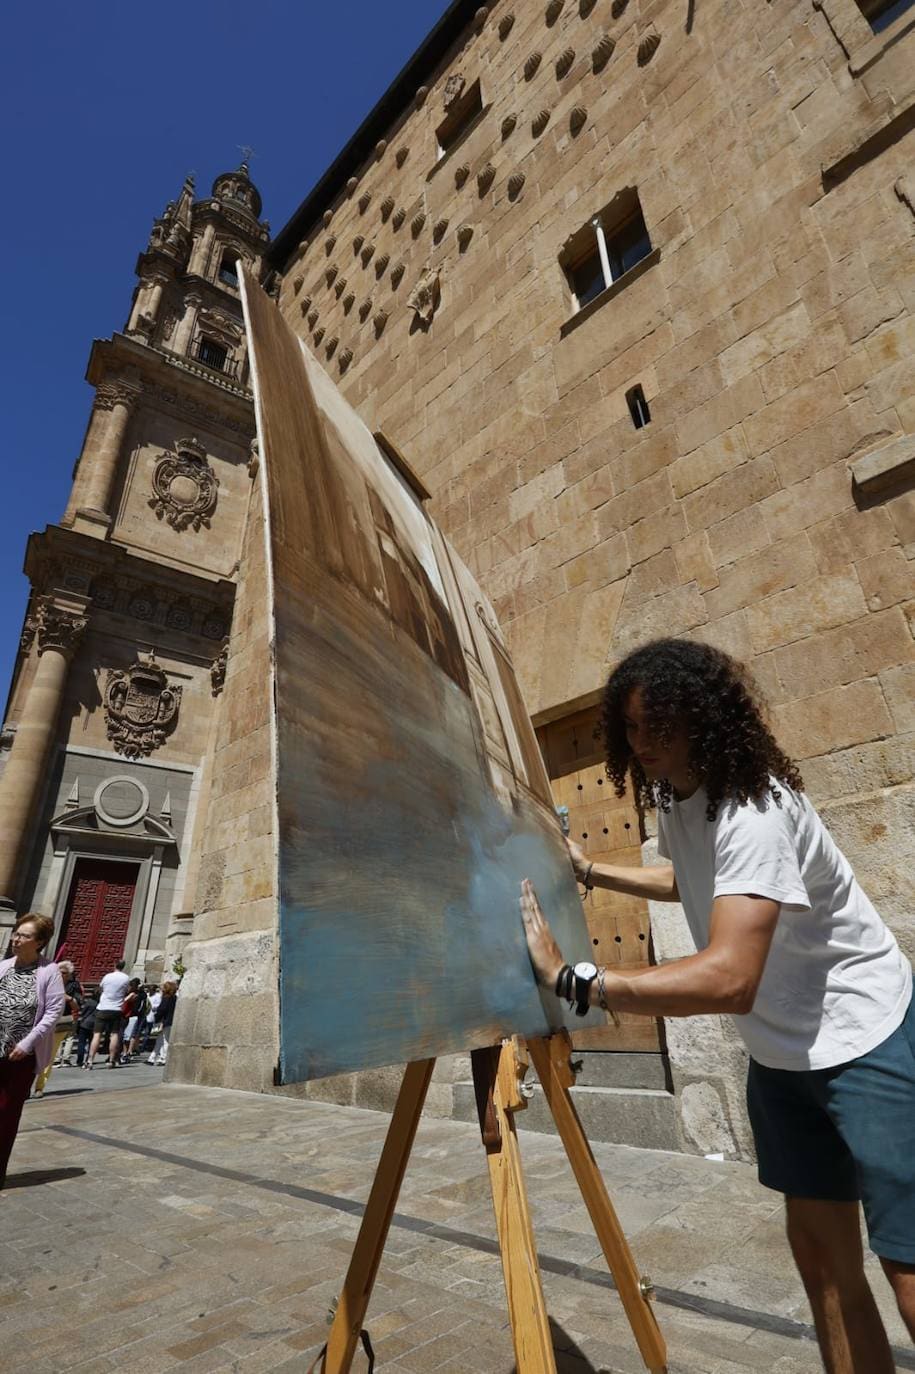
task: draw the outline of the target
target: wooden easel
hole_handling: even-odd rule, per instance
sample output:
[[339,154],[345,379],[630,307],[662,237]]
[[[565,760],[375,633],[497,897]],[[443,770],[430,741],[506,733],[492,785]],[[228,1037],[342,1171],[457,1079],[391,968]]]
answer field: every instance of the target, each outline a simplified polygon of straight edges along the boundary
[[[653,1374],[666,1374],[666,1346],[650,1303],[651,1283],[640,1276],[570,1096],[575,1077],[570,1063],[571,1041],[564,1030],[545,1038],[505,1041],[501,1047],[472,1051],[475,1092],[489,1171],[518,1374],[557,1374],[513,1115],[528,1105],[521,1088],[530,1055],[647,1369]],[[407,1066],[325,1349],[312,1367],[326,1374],[349,1374],[362,1328],[435,1062],[427,1059]]]

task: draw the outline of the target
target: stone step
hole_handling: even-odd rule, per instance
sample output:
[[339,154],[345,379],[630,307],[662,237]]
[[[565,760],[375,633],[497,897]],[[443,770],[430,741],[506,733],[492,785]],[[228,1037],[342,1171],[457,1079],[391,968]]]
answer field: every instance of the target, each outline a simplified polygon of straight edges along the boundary
[[669,1091],[669,1069],[666,1055],[659,1052],[573,1051],[572,1059],[581,1062],[582,1068],[578,1071],[576,1087],[642,1088]]
[[[670,1151],[681,1150],[677,1132],[674,1094],[656,1089],[575,1086],[572,1097],[588,1140]],[[535,1083],[527,1108],[516,1117],[518,1128],[555,1135],[555,1125],[539,1084]],[[476,1121],[476,1106],[472,1082],[458,1082],[453,1085],[453,1117],[458,1120]]]

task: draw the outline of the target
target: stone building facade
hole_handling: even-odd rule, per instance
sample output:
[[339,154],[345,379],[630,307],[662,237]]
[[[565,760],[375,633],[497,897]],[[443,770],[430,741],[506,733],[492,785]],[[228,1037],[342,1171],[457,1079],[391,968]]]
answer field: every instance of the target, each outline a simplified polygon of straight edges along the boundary
[[137,265],[138,281],[125,329],[92,346],[87,375],[96,393],[68,504],[59,522],[30,537],[25,560],[30,596],[3,729],[0,765],[0,947],[16,912],[31,908],[54,916],[57,934],[85,981],[94,981],[121,956],[137,974],[155,980],[176,964],[190,935],[196,880],[194,846],[205,812],[209,740],[223,680],[238,563],[250,499],[254,421],[236,272],[238,258],[258,266],[269,238],[258,193],[244,167],[216,178],[210,197],[196,199],[190,179],[156,223]]
[[[915,459],[915,6],[860,0],[683,3],[658,0],[501,0],[487,7],[456,2],[270,248],[284,314],[371,426],[400,448],[430,493],[429,507],[496,604],[558,791],[573,800],[573,827],[595,853],[651,852],[651,817],[613,819],[599,796],[592,709],[609,666],[634,644],[662,632],[698,637],[746,659],[766,694],[777,734],[800,763],[811,795],[910,956],[915,950],[909,841],[913,831]],[[622,1040],[587,1055],[581,1098],[615,1138],[639,1137],[705,1151],[744,1149],[740,1051],[723,1022],[711,1017],[660,1027],[655,1045]],[[644,913],[607,910],[595,930],[603,954],[630,941],[629,957],[667,957],[689,948],[677,912]],[[358,1102],[374,1090],[351,1081],[321,1088]],[[470,1107],[460,1082],[443,1094],[455,1111]]]

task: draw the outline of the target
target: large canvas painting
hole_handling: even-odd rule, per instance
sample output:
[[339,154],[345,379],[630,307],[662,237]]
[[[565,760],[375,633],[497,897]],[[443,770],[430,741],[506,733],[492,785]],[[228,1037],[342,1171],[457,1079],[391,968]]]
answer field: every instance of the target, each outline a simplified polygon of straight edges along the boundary
[[518,909],[521,879],[532,879],[568,959],[588,958],[589,938],[538,748],[498,626],[484,595],[428,516],[410,485],[257,284],[246,276],[243,291],[254,378],[275,640],[275,730],[279,897],[280,1081],[289,1083],[345,1071],[415,1060],[499,1042],[510,1033],[545,1034],[569,1013],[533,977]]

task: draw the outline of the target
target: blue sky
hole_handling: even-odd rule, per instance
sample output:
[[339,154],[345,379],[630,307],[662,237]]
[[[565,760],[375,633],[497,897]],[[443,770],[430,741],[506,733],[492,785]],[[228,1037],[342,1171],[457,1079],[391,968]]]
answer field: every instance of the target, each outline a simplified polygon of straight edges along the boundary
[[161,0],[154,8],[128,0],[47,0],[7,7],[0,67],[0,104],[6,136],[2,259],[5,281],[0,376],[5,387],[2,445],[3,505],[0,550],[0,691],[5,700],[27,594],[22,565],[28,533],[60,519],[93,397],[84,377],[91,341],[123,328],[130,303],[137,254],[144,248],[152,220],[177,193],[187,171],[196,172],[198,193],[206,192],[214,176],[237,165],[243,144],[256,150],[250,167],[274,233],[279,230],[446,8],[448,0],[400,0],[386,6],[366,0],[262,0],[254,5],[231,0]]

